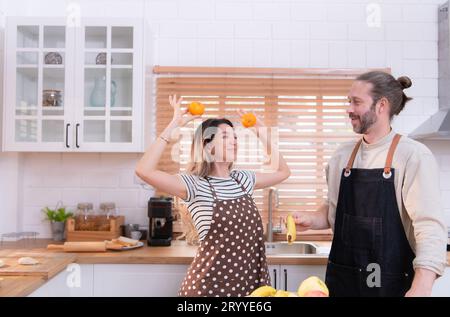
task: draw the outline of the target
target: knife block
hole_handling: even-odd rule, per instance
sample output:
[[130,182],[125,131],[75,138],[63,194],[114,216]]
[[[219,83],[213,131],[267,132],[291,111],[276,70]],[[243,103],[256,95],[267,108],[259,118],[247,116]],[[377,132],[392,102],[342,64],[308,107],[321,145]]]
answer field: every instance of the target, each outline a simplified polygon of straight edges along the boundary
[[[121,235],[121,227],[124,223],[124,216],[109,217],[109,230],[95,230],[95,226],[91,226],[93,230],[76,230],[76,228],[81,227],[76,223],[77,219],[75,218],[69,218],[66,223],[66,241],[102,241],[109,240],[117,238]],[[95,223],[95,216],[91,216],[93,223]]]

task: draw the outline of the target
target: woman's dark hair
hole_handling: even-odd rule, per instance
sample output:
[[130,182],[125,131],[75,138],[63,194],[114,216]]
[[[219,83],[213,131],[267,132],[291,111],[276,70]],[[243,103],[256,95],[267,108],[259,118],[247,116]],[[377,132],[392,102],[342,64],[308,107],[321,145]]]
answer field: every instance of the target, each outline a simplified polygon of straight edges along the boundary
[[412,99],[402,91],[412,86],[412,82],[410,78],[406,76],[403,76],[396,79],[390,74],[382,71],[373,71],[371,72],[365,73],[356,78],[357,81],[364,81],[372,84],[371,96],[375,105],[381,98],[385,97],[390,102],[390,118],[400,113],[404,108],[406,103]]

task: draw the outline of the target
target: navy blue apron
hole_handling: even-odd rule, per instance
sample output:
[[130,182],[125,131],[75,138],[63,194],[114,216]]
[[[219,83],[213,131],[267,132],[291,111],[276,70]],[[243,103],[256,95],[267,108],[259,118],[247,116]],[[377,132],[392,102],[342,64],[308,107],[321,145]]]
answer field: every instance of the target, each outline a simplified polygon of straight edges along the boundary
[[396,297],[404,296],[411,286],[414,275],[413,262],[415,255],[408,242],[401,220],[397,203],[394,183],[395,171],[391,166],[395,150],[401,137],[397,133],[392,142],[386,160],[385,168],[373,169],[360,169],[352,168],[357,153],[362,143],[362,138],[355,146],[346,168],[342,169],[333,240],[326,273],[326,283],[330,291],[330,296],[339,297],[354,297],[358,296],[367,297],[383,296]]

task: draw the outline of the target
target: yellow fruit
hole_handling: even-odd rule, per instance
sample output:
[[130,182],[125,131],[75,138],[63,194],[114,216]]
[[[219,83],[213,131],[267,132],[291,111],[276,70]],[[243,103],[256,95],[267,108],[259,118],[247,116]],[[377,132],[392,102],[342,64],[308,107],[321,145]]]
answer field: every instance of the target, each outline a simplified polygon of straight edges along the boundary
[[255,115],[252,113],[247,113],[243,115],[241,119],[242,125],[247,128],[255,125],[257,120]]
[[290,293],[290,292],[282,290],[277,290],[274,296],[275,297],[289,297]]
[[305,294],[304,297],[328,297],[328,295],[321,291],[315,290],[311,291],[310,291]]
[[289,292],[288,298],[289,297],[299,297],[297,293],[295,292]]
[[320,295],[316,292],[321,292],[326,296],[321,296],[324,297],[328,297],[329,295],[329,291],[327,287],[323,281],[319,278],[315,276],[311,276],[302,282],[299,287],[297,293],[299,297],[306,297],[307,294],[310,293],[308,296],[316,296]]
[[293,243],[296,239],[296,227],[294,217],[290,214],[289,213],[286,219],[286,224],[287,232],[286,236],[288,244],[289,244]]
[[254,290],[250,295],[252,297],[269,297],[274,296],[277,291],[273,287],[269,286],[265,285],[267,286],[262,286]]
[[201,115],[204,113],[205,107],[202,103],[198,102],[191,102],[188,107],[188,111],[193,115]]

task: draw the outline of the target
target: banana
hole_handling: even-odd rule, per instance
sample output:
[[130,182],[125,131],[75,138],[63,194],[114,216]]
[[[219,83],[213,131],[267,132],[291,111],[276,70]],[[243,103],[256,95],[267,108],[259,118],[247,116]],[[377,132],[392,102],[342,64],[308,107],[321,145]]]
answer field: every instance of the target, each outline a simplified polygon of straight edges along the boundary
[[295,223],[294,218],[291,214],[288,214],[286,220],[286,224],[287,232],[286,236],[288,244],[289,244],[293,243],[296,239],[296,227]]
[[274,296],[275,297],[290,297],[290,292],[282,290],[277,290]]
[[274,296],[277,291],[277,290],[270,286],[266,285],[264,286],[262,286],[254,290],[250,295],[250,297],[269,297]]

